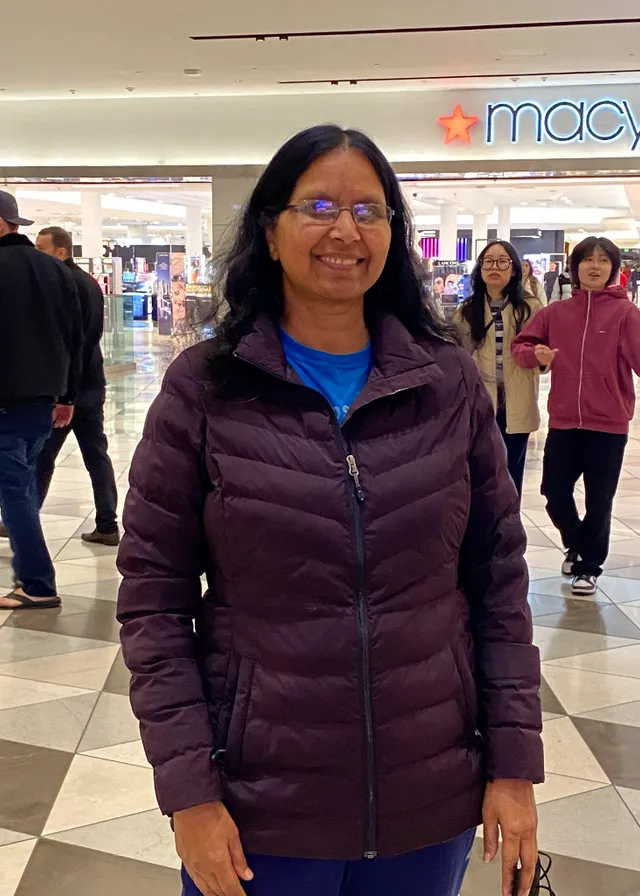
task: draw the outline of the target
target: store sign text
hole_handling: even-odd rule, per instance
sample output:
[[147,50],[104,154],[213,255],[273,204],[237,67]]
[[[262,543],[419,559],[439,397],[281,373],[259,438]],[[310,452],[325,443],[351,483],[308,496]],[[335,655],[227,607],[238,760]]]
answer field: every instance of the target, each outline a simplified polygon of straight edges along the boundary
[[530,129],[536,143],[541,144],[547,141],[559,143],[583,143],[589,139],[597,142],[606,143],[617,140],[627,132],[631,150],[636,150],[640,145],[640,124],[627,100],[602,99],[593,103],[564,101],[556,102],[546,108],[536,102],[530,101],[517,104],[506,102],[487,104],[486,142],[490,145],[495,142],[496,122],[506,118],[510,123],[510,137],[512,145],[519,143],[525,126]]

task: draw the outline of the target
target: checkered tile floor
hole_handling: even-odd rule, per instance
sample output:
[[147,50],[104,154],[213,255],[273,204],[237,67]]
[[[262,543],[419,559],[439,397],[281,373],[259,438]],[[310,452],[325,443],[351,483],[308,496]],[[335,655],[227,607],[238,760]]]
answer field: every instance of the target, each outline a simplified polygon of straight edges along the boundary
[[[152,779],[127,699],[128,677],[121,658],[114,612],[119,579],[113,549],[85,546],[78,536],[92,527],[93,508],[90,485],[75,443],[71,439],[60,463],[42,520],[56,565],[63,606],[62,610],[0,615],[0,896],[141,896],[178,896],[178,865],[168,824],[155,807]],[[559,573],[562,557],[557,534],[549,524],[538,489],[544,433],[532,438],[522,516],[529,534],[530,598],[544,664],[543,700],[548,781],[538,789],[541,846],[554,855],[554,884],[559,896],[640,896],[640,414],[633,426],[623,478],[616,501],[612,551],[595,599],[575,599]],[[164,354],[148,349],[138,360],[138,373],[109,385],[108,432],[121,492],[125,492],[128,467],[148,408],[156,392]],[[484,868],[477,851],[462,896],[498,894],[497,868]],[[12,585],[7,543],[0,544],[0,587]]]

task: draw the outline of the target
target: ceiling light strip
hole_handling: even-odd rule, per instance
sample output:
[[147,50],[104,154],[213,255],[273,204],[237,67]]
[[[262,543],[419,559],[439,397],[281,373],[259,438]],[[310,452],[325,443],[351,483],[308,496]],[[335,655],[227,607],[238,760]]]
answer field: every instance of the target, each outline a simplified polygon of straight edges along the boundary
[[277,82],[281,85],[330,85],[335,86],[344,84],[355,85],[362,83],[414,82],[425,81],[459,81],[485,78],[496,79],[533,78],[553,77],[602,76],[621,74],[640,74],[640,69],[636,67],[626,69],[595,70],[553,71],[514,73],[494,73],[490,72],[471,74],[448,74],[413,76],[367,77],[328,79],[287,80]]
[[294,38],[312,38],[370,36],[385,36],[415,34],[434,34],[491,31],[508,31],[573,27],[631,25],[640,23],[640,17],[622,17],[618,18],[553,21],[496,23],[430,26],[419,27],[315,31],[297,32],[248,33],[210,35],[193,35],[189,38],[194,41],[229,41],[248,40],[261,41],[271,39],[284,41]]

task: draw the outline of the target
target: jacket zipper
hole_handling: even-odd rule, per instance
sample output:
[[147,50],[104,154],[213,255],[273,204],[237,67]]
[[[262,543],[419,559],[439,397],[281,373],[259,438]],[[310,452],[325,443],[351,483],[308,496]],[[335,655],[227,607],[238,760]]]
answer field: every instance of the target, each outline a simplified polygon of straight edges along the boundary
[[362,516],[362,507],[365,497],[361,484],[360,474],[356,459],[336,418],[334,423],[338,439],[344,452],[351,485],[350,490],[350,503],[355,527],[355,550],[357,565],[357,619],[360,650],[365,722],[366,747],[367,826],[364,859],[373,859],[377,858],[377,832],[375,778],[374,734],[371,687],[369,623],[364,593],[364,530]]
[[581,399],[583,382],[584,366],[584,358],[587,334],[588,326],[590,317],[591,303],[591,291],[588,291],[588,302],[586,319],[581,348],[580,368],[580,372],[578,394],[578,406],[579,428],[583,428],[583,421],[581,405]]
[[[332,407],[326,402],[329,407],[336,436],[344,454],[351,485],[349,492],[355,532],[355,550],[358,574],[357,591],[357,619],[361,658],[361,671],[365,719],[366,753],[367,827],[364,858],[370,860],[377,858],[377,818],[375,774],[374,734],[371,687],[370,651],[368,616],[364,594],[364,530],[362,516],[362,507],[365,497],[361,484],[360,473],[355,455],[345,437]],[[234,357],[251,365],[284,382],[284,378],[255,361],[246,359],[234,351]],[[406,387],[394,391],[389,394],[394,395],[414,387]]]

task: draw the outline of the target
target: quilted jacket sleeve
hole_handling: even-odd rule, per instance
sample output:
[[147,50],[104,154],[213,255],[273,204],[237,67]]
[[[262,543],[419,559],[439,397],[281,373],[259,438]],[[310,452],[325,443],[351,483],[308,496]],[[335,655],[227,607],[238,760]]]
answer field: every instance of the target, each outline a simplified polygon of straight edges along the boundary
[[119,556],[119,567],[124,578],[119,594],[118,617],[123,626],[121,635],[125,662],[132,674],[131,699],[134,712],[139,719],[144,746],[154,770],[158,803],[165,814],[221,798],[222,792],[217,770],[210,758],[213,736],[195,651],[193,624],[201,599],[200,577],[205,569],[206,544],[203,526],[203,507],[207,488],[204,464],[204,418],[187,351],[169,368],[161,392],[149,412],[142,440],[134,456],[124,516],[125,533]]
[[471,491],[470,515],[460,557],[460,579],[469,601],[476,649],[476,676],[480,705],[480,730],[485,742],[487,773],[490,780],[501,778],[522,778],[538,783],[544,778],[540,692],[541,677],[539,651],[532,643],[532,620],[527,600],[528,574],[525,558],[526,536],[520,520],[518,496],[507,471],[504,448],[489,396],[472,362],[464,356],[463,364],[471,411],[471,439],[468,459]]

